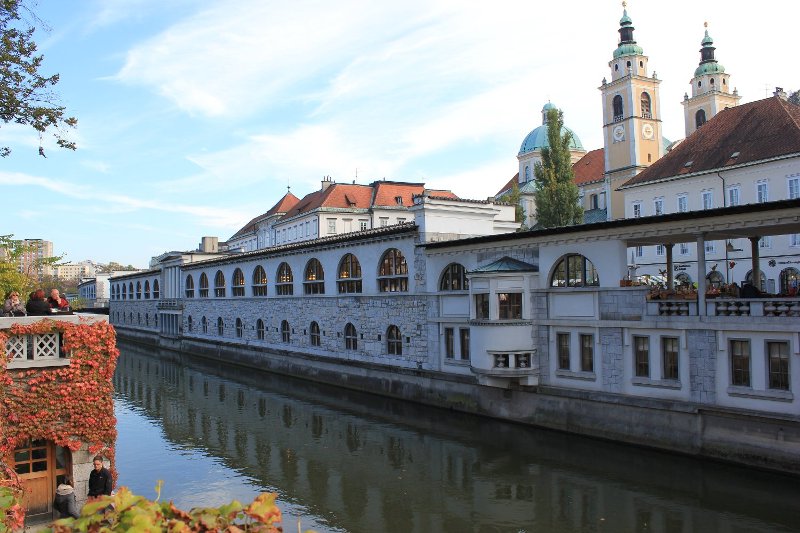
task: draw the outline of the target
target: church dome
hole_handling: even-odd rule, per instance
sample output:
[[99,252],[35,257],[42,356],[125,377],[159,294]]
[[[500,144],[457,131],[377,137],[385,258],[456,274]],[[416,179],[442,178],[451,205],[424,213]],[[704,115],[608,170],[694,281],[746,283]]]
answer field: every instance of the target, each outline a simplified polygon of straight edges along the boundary
[[[518,156],[520,156],[549,146],[547,131],[548,129],[546,116],[548,111],[552,109],[558,109],[555,105],[548,101],[542,109],[542,114],[543,118],[542,125],[535,128],[526,136],[522,143]],[[562,137],[566,131],[571,134],[570,149],[583,151],[584,149],[579,138],[570,128],[563,126],[561,133]]]

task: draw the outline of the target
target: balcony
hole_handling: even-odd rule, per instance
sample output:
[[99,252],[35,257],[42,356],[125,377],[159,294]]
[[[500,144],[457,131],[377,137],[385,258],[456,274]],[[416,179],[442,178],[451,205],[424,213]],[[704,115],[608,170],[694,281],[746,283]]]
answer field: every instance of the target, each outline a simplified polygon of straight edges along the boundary
[[523,351],[487,352],[487,357],[472,365],[471,370],[478,375],[480,382],[488,385],[497,384],[497,380],[507,380],[515,377],[521,385],[537,385],[540,374],[538,364],[535,358],[536,349],[529,349]]
[[184,307],[181,299],[161,299],[157,304],[157,309],[162,310],[174,310],[178,311],[183,310]]
[[[735,317],[760,317],[775,318],[800,317],[800,298],[762,298],[752,299],[730,298],[714,298],[705,300],[706,316]],[[698,300],[669,299],[671,300],[653,300],[647,302],[647,316],[698,316]]]
[[43,316],[4,318],[0,318],[0,330],[7,334],[6,349],[8,360],[7,368],[14,369],[36,368],[66,366],[70,364],[69,354],[63,350],[61,333],[57,331],[38,334],[12,335],[9,329],[15,324],[26,326],[40,322],[44,320],[74,324],[81,323],[91,323],[99,321],[107,321],[107,317],[100,315],[55,315],[51,317]]

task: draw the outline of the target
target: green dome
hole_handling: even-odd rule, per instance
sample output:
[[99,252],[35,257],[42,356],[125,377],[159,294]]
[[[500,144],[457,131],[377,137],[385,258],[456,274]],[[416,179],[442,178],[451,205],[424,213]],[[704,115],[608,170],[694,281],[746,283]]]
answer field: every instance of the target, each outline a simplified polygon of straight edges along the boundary
[[725,72],[725,67],[715,61],[714,62],[702,63],[696,68],[694,75],[696,77],[706,74],[720,74]]
[[644,55],[643,48],[634,43],[627,43],[623,44],[620,44],[614,52],[612,56],[616,59],[623,56],[632,55]]
[[[518,157],[534,151],[540,150],[545,147],[549,147],[547,119],[547,112],[552,109],[558,109],[555,105],[548,101],[542,109],[542,114],[543,118],[542,125],[534,129],[525,137],[519,151]],[[578,150],[583,151],[584,149],[579,138],[570,128],[563,126],[561,133],[562,137],[565,132],[569,132],[571,138],[569,146],[571,150]]]

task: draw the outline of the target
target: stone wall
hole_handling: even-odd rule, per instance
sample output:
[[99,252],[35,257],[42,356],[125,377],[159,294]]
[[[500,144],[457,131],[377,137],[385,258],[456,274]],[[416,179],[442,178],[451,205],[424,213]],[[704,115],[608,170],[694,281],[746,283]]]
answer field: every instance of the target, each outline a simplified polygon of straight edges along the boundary
[[692,401],[705,404],[716,404],[716,358],[718,350],[716,332],[712,330],[686,330],[687,344],[692,348],[688,351],[690,366],[690,384]]

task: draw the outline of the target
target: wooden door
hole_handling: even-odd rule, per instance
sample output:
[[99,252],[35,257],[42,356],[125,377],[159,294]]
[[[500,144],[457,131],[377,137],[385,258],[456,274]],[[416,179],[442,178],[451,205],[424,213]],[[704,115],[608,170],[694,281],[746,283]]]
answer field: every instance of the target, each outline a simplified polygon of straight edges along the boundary
[[70,457],[69,450],[55,446],[52,442],[45,440],[27,440],[17,447],[14,454],[15,464],[15,469],[22,483],[24,491],[23,503],[26,509],[26,516],[34,518],[38,515],[44,515],[52,512],[52,504],[55,493],[56,483],[62,481],[68,470]]

